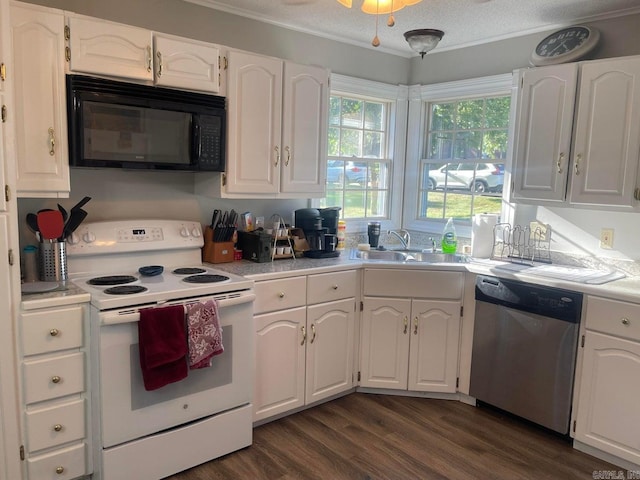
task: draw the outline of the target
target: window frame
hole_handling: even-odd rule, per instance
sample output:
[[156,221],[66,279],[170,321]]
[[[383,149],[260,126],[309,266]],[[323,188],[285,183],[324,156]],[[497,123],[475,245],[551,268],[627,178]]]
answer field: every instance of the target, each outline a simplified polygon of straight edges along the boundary
[[[511,96],[508,138],[512,138],[511,134],[513,113],[515,106],[513,92],[513,77],[511,73],[429,85],[414,85],[409,87],[408,127],[407,134],[406,161],[407,172],[416,172],[416,177],[411,182],[406,182],[404,191],[403,228],[428,233],[441,234],[446,220],[423,219],[418,217],[419,187],[419,178],[422,156],[428,141],[426,133],[428,108],[431,103],[445,102],[492,96]],[[510,170],[512,147],[509,143],[505,163],[505,185],[510,185],[510,178],[508,174]],[[471,225],[456,225],[458,236],[471,237]],[[504,188],[502,198],[502,218],[505,218],[505,198],[509,188]]]
[[[409,88],[405,85],[393,85],[331,73],[329,97],[333,95],[351,96],[362,99],[376,101],[381,101],[389,104],[387,140],[387,155],[390,162],[390,173],[388,218],[381,218],[347,219],[347,232],[352,233],[361,233],[366,232],[368,222],[372,220],[380,221],[382,230],[401,228],[404,185],[405,158],[406,146],[404,140],[406,138],[408,107],[408,92]],[[319,206],[321,199],[312,200],[312,206]]]

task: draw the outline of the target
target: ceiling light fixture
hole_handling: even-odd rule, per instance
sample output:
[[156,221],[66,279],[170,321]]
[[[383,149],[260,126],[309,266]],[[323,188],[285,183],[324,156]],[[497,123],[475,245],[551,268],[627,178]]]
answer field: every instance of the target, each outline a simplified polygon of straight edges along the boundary
[[425,54],[435,48],[444,35],[443,31],[435,29],[418,29],[405,32],[404,36],[410,47],[424,58]]
[[[376,15],[376,32],[372,44],[374,47],[378,47],[380,43],[378,36],[378,16],[389,14],[387,22],[387,26],[391,27],[395,25],[395,20],[393,13],[402,9],[406,6],[410,6],[420,2],[423,0],[363,0],[361,7],[361,9],[364,13]],[[352,0],[337,0],[339,3],[348,8],[352,8]]]

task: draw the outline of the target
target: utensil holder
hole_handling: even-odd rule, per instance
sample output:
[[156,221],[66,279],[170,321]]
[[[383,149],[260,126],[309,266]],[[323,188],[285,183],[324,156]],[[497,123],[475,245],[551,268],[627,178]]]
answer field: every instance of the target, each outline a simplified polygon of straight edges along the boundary
[[66,242],[41,242],[39,250],[39,263],[40,279],[43,281],[66,281],[68,278],[66,250]]

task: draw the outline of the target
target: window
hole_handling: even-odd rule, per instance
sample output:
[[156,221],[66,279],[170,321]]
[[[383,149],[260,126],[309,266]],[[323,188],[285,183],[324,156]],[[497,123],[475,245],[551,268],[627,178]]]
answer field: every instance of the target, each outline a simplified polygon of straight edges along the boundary
[[[341,218],[349,220],[347,224],[350,231],[357,231],[366,228],[366,222],[373,219],[383,222],[384,228],[395,228],[400,224],[401,210],[402,174],[404,150],[396,151],[395,137],[403,138],[405,134],[397,132],[396,118],[407,113],[406,88],[336,75],[332,75],[329,111],[327,177],[325,198],[316,203],[318,207],[341,206]],[[398,200],[393,202],[393,191],[398,192]],[[402,102],[397,99],[402,92],[406,100]]]
[[426,133],[425,151],[420,164],[420,179],[418,217],[428,219],[445,219],[452,217],[456,220],[470,221],[474,213],[500,213],[502,192],[504,183],[504,162],[506,157],[510,100],[510,96],[501,96],[444,102],[429,103],[425,110],[428,117],[425,122],[428,127]]
[[505,74],[488,77],[410,88],[409,95],[414,100],[410,103],[408,119],[407,154],[407,174],[405,189],[403,220],[403,228],[439,234],[448,218],[453,217],[459,235],[470,236],[472,216],[477,213],[502,213],[503,205],[502,193],[508,178],[508,133],[510,117],[512,74]]

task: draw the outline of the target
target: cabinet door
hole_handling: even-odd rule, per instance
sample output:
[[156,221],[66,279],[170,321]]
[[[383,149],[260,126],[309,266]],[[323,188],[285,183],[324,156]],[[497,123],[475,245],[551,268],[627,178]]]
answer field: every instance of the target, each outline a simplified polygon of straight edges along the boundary
[[71,52],[69,66],[71,71],[144,80],[153,80],[152,32],[145,29],[82,16],[71,15],[68,19],[70,34],[69,44]]
[[59,193],[67,197],[70,189],[68,160],[66,116],[64,18],[61,12],[25,5],[11,4],[11,16],[15,89],[15,117],[17,186],[18,194],[24,196],[54,196]]
[[640,143],[640,58],[631,58],[589,62],[581,63],[581,77],[574,131],[573,162],[570,199],[571,203],[611,205],[632,207],[635,202],[633,197],[637,179]]
[[282,143],[281,193],[304,193],[313,196],[324,196],[325,188],[328,99],[328,72],[324,68],[304,66],[286,62],[284,68],[283,137]]
[[308,404],[350,389],[353,385],[353,362],[355,319],[355,298],[308,307],[307,317],[306,386],[305,402]]
[[254,406],[254,422],[304,405],[305,381],[305,345],[306,325],[306,307],[293,309],[255,316],[254,320],[256,335],[256,339]]
[[627,460],[640,465],[640,440],[637,429],[629,427],[640,425],[640,381],[640,343],[587,331],[585,341],[583,364],[579,396],[575,439],[584,443]]
[[219,92],[220,86],[219,63],[219,50],[217,46],[191,40],[178,38],[166,35],[154,33],[155,55],[155,81],[156,85],[175,87],[192,90],[196,90],[215,93]]
[[514,149],[514,188],[513,195],[515,199],[531,199],[561,202],[565,200],[567,182],[578,66],[574,63],[563,65],[526,70],[521,74],[521,78]]
[[412,310],[408,389],[416,391],[443,392],[452,393],[456,392],[456,384],[458,361],[460,322],[460,302],[453,301],[412,300]]
[[282,93],[282,77],[283,65],[281,60],[233,51],[229,55],[228,90],[228,140],[227,149],[226,192],[231,193],[256,194],[275,194],[279,191],[280,179],[279,175],[282,158],[281,143]]
[[365,297],[362,317],[361,364],[361,377],[360,386],[365,387],[396,389],[407,390],[409,343],[409,325],[411,309],[411,300],[407,299],[377,298]]

